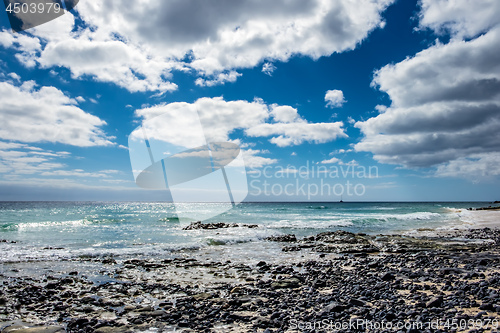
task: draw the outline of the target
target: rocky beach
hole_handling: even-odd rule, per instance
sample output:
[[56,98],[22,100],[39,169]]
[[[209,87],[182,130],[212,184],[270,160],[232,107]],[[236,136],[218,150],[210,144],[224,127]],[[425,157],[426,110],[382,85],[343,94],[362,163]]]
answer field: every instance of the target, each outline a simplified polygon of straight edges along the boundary
[[[433,236],[373,235],[343,231],[325,232],[302,238],[291,235],[269,237],[267,241],[281,245],[283,254],[296,255],[293,263],[266,262],[248,263],[212,260],[197,257],[196,252],[184,252],[173,258],[125,259],[110,257],[84,257],[67,261],[64,266],[56,265],[38,274],[25,275],[19,264],[6,264],[0,280],[0,332],[6,332],[227,332],[497,332],[500,325],[500,230],[488,228],[450,231]],[[205,228],[230,228],[238,225],[194,225],[187,229]],[[88,267],[108,279],[93,280]],[[245,228],[254,226],[240,225]]]

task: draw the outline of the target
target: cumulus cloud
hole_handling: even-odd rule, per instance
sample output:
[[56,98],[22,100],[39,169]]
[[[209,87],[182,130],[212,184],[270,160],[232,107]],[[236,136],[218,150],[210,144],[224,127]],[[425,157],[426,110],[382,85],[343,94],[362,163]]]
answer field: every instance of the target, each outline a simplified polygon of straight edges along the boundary
[[80,2],[76,9],[80,20],[76,21],[71,13],[30,30],[32,36],[12,37],[5,32],[0,34],[0,44],[6,47],[17,47],[19,51],[18,58],[27,66],[39,65],[47,68],[61,66],[69,68],[75,78],[91,77],[99,81],[115,83],[131,91],[170,91],[178,88],[171,80],[173,70],[194,71],[199,77],[196,84],[211,86],[237,80],[237,69],[252,68],[266,61],[264,73],[271,74],[271,61],[286,61],[295,54],[315,58],[354,49],[373,30],[383,26],[382,13],[394,0],[277,0],[270,2],[259,0],[225,1],[179,0],[164,1],[142,0],[140,6],[130,6],[127,0],[112,1],[92,1]]
[[17,73],[11,72],[13,73],[9,73],[8,76],[15,80],[15,81],[20,82],[21,78]]
[[328,90],[325,95],[325,101],[327,102],[326,106],[332,108],[337,108],[342,107],[342,106],[346,101],[344,98],[343,92],[340,90]]
[[342,128],[343,124],[342,122],[329,123],[310,123],[303,121],[299,121],[291,123],[267,123],[258,125],[247,129],[246,134],[252,137],[273,137],[268,141],[280,147],[299,145],[305,142],[324,143],[332,141],[338,138],[346,138],[347,136]]
[[0,82],[0,94],[2,98],[2,111],[0,115],[0,139],[27,142],[44,142],[61,143],[80,147],[112,145],[112,138],[107,136],[101,128],[107,123],[97,117],[85,112],[76,106],[77,101],[68,97],[61,91],[54,87],[37,87],[34,81],[26,81],[20,86],[5,82]]
[[436,175],[442,177],[457,177],[469,179],[476,181],[486,178],[496,177],[500,175],[500,153],[496,152],[497,153],[479,154],[473,154],[467,157],[462,157],[444,164],[437,166]]
[[[357,151],[368,151],[374,153],[374,158],[381,162],[402,165],[408,167],[437,167],[437,175],[464,174],[461,170],[480,171],[487,165],[491,166],[484,154],[497,154],[500,150],[500,49],[500,15],[487,15],[485,20],[476,15],[483,12],[497,12],[500,4],[496,1],[422,1],[421,27],[434,29],[438,32],[447,31],[453,35],[447,44],[438,43],[399,63],[385,66],[375,73],[373,85],[388,94],[393,102],[388,108],[378,107],[380,113],[375,117],[355,123],[365,136],[355,147]],[[482,31],[486,32],[472,39],[463,39],[468,36],[474,36]]]
[[[235,130],[243,130],[246,135],[252,137],[272,137],[269,141],[281,147],[301,144],[305,142],[311,142],[322,143],[334,140],[339,137],[347,137],[342,128],[343,122],[327,123],[310,123],[301,117],[295,108],[288,106],[280,106],[275,104],[268,106],[260,98],[250,102],[241,100],[233,101],[226,101],[221,97],[214,98],[201,98],[193,103],[177,103],[163,104],[137,110],[136,115],[147,121],[161,115],[157,120],[156,130],[149,130],[147,134],[154,138],[185,147],[196,147],[200,141],[193,134],[193,129],[197,129],[201,124],[204,134],[209,141],[228,141]],[[199,117],[191,117],[193,113]]]
[[22,34],[13,34],[3,29],[0,33],[0,45],[6,48],[12,48],[17,51],[15,57],[24,65],[29,68],[36,66],[36,60],[42,47],[39,39],[35,38]]
[[236,82],[237,78],[243,74],[241,74],[235,71],[231,71],[227,73],[219,73],[215,75],[214,74],[212,79],[200,78],[196,79],[195,84],[199,86],[206,86],[211,87],[217,85],[222,85],[228,82],[233,83],[231,82]]
[[484,32],[498,24],[498,19],[500,16],[500,2],[493,0],[477,0],[473,1],[465,0],[421,0],[420,24],[421,28],[429,28],[439,33],[451,33],[453,37],[457,38],[466,37],[470,38]]
[[67,40],[63,42],[49,42],[37,60],[41,67],[47,68],[61,66],[69,68],[74,78],[89,76],[98,81],[105,82],[112,82],[132,92],[157,91],[163,92],[175,90],[178,86],[166,80],[171,76],[170,69],[173,65],[157,57],[152,57],[138,48],[122,41],[111,40],[101,41],[95,41],[86,36]]
[[270,106],[270,114],[275,122],[268,123],[261,123],[247,128],[245,132],[248,136],[255,137],[273,137],[268,141],[280,147],[299,145],[305,142],[323,143],[335,140],[340,137],[347,137],[344,131],[342,122],[326,123],[309,123],[299,115],[297,109],[290,106],[281,106],[274,104]]
[[156,105],[138,110],[134,113],[146,122],[158,116],[162,115],[155,120],[155,127],[148,130],[148,135],[155,139],[171,143],[178,146],[191,148],[201,145],[197,134],[202,131],[201,126],[205,132],[203,133],[209,141],[218,142],[228,141],[231,133],[235,130],[257,125],[269,117],[267,105],[260,100],[255,100],[251,102],[243,101],[226,101],[221,97],[214,98],[202,98],[192,103],[182,102]]
[[117,37],[119,33],[110,31],[103,33],[97,27],[87,28],[78,27],[73,14],[69,12],[59,18],[29,30],[30,35],[26,34],[12,34],[4,30],[0,34],[0,45],[17,50],[16,58],[23,64],[28,67],[38,66],[42,68],[68,67],[74,79],[91,78],[97,81],[114,83],[132,92],[157,91],[161,93],[177,89],[177,85],[169,82],[171,68],[177,66],[172,61],[153,54],[140,45],[131,43]]
[[[321,143],[334,140],[339,137],[347,137],[342,128],[342,122],[330,123],[310,123],[299,115],[297,110],[291,106],[267,105],[260,98],[250,102],[242,100],[232,101],[226,101],[221,97],[214,98],[201,98],[193,103],[178,103],[162,104],[136,110],[136,116],[140,117],[145,125],[148,138],[172,144],[174,151],[178,147],[193,148],[204,144],[205,139],[210,142],[233,141],[242,147],[247,145],[241,144],[240,138],[230,138],[237,130],[242,132],[248,137],[272,137],[268,140],[279,147],[298,145],[304,142],[312,142]],[[276,159],[258,156],[267,152],[255,149],[242,149],[247,166],[256,167],[276,163]],[[131,137],[132,141],[136,139],[140,140],[144,133],[135,131]]]
[[294,108],[290,106],[282,106],[275,104],[274,103],[271,107],[271,111],[270,113],[276,122],[290,123],[295,122],[300,122],[302,121],[298,113],[297,109]]
[[321,161],[321,164],[335,164],[341,162],[341,160],[337,158],[334,157],[330,158],[331,159]]

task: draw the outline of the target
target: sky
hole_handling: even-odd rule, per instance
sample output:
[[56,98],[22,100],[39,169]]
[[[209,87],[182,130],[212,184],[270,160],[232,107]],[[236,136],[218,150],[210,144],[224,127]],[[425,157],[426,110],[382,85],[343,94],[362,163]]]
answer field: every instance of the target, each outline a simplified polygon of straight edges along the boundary
[[[129,140],[139,127],[157,122],[157,140],[167,136],[175,145],[175,151],[158,151],[159,156],[168,156],[201,146],[204,140],[233,143],[240,147],[238,163],[245,185],[237,184],[245,201],[385,201],[500,201],[500,2],[496,0],[287,0],[261,1],[193,0],[143,1],[133,7],[125,0],[93,1],[81,0],[71,11],[51,21],[17,33],[12,31],[6,12],[0,12],[0,200],[42,200],[171,201],[171,190],[141,188],[134,179],[148,167],[138,160]],[[217,197],[218,188],[186,189],[189,198]]]

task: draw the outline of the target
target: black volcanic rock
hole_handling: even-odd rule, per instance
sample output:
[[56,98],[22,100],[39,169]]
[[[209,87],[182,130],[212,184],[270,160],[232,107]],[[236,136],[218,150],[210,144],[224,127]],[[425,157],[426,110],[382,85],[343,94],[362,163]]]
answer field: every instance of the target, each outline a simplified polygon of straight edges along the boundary
[[268,241],[283,242],[296,242],[297,240],[296,236],[292,234],[285,234],[287,235],[271,236],[264,239]]

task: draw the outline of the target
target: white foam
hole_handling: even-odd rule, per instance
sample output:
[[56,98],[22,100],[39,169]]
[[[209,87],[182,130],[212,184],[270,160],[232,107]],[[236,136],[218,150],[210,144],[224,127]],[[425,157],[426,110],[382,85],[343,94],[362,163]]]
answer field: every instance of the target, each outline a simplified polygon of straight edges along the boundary
[[487,210],[475,211],[463,210],[458,214],[461,221],[472,226],[477,227],[500,227],[500,211]]
[[92,222],[84,219],[79,219],[81,220],[58,221],[46,221],[40,222],[20,223],[16,225],[16,226],[18,230],[26,230],[44,228],[57,227],[64,226],[75,227],[88,225],[92,224]]
[[348,226],[352,226],[353,222],[345,219],[335,220],[331,218],[310,218],[306,220],[300,219],[289,220],[287,219],[273,222],[268,226],[271,228],[282,228],[305,229],[324,229],[334,227]]
[[456,213],[460,213],[466,209],[461,208],[445,207],[443,207],[443,211],[444,210],[447,212]]
[[442,217],[442,215],[438,213],[428,212],[414,212],[416,213],[398,214],[386,215],[386,218],[390,219],[405,220],[430,220],[440,218]]

